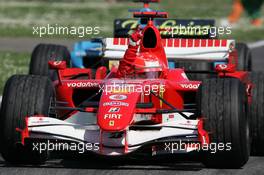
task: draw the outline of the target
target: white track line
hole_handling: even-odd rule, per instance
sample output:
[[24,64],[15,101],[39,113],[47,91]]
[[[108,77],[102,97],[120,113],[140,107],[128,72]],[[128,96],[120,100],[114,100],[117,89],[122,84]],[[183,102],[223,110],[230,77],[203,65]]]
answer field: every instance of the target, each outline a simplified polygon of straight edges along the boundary
[[0,104],[1,106],[2,97],[1,95],[0,98]]
[[263,40],[261,41],[256,42],[252,43],[250,43],[247,45],[251,48],[256,48],[264,46],[264,41]]

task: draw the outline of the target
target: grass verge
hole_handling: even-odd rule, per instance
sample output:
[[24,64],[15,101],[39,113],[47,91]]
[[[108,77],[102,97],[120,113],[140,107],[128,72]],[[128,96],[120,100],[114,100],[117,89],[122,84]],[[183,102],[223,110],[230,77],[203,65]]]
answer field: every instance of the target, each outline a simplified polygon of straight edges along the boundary
[[28,53],[20,53],[4,52],[0,52],[0,62],[1,60],[0,69],[0,94],[4,93],[3,92],[3,89],[6,81],[9,77],[15,74],[24,74],[28,73],[28,69],[30,54]]

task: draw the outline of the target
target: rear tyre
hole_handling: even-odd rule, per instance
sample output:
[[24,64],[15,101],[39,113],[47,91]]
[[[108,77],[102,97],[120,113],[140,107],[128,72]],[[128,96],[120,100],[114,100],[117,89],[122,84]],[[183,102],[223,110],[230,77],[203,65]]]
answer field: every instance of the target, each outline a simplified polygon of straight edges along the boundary
[[240,168],[248,161],[250,149],[249,132],[249,128],[247,118],[247,104],[246,91],[244,86],[238,79],[224,79],[215,78],[204,80],[199,88],[200,98],[199,107],[200,115],[204,117],[204,129],[209,133],[210,145],[212,149],[204,151],[203,162],[206,167],[219,168]]
[[251,132],[252,143],[251,148],[251,155],[256,156],[264,156],[264,151],[263,147],[264,143],[264,73],[262,72],[252,72],[251,75],[251,80],[253,84],[252,95],[252,102],[249,115]]
[[48,116],[50,104],[52,99],[54,99],[54,92],[52,83],[47,77],[43,77],[31,75],[15,75],[10,78],[7,82],[4,89],[3,97],[0,116],[0,135],[1,139],[0,146],[2,155],[4,159],[8,162],[16,164],[22,164],[26,163],[35,164],[39,164],[44,163],[48,156],[47,152],[40,153],[37,151],[33,151],[32,146],[34,145],[26,144],[22,145],[22,133],[16,130],[21,128],[21,130],[25,128],[26,118],[31,116],[37,114]]
[[[181,68],[183,68],[188,71],[211,71],[212,69],[212,67],[210,63],[206,62],[176,62],[176,67]],[[201,81],[207,78],[209,78],[209,74],[192,73],[187,73],[187,77],[191,80],[194,80]]]
[[252,69],[252,57],[250,49],[248,47],[245,43],[237,43],[236,46],[236,48],[238,52],[238,65],[237,70],[242,71],[251,71]]
[[57,61],[66,61],[68,67],[69,66],[71,65],[70,54],[69,50],[64,46],[51,44],[38,44],[34,49],[31,56],[30,66],[29,70],[29,74],[36,75],[47,76],[51,78],[52,80],[56,79],[56,71],[53,70],[49,70],[48,63],[48,61],[56,60]]

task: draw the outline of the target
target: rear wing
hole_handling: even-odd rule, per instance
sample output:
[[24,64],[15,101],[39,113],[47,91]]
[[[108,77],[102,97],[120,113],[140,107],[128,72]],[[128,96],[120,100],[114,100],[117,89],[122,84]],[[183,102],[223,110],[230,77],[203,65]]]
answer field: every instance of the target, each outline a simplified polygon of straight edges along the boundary
[[[162,31],[160,33],[162,38],[196,38],[201,39],[216,38],[217,36],[214,26],[215,26],[215,21],[211,19],[171,19],[155,18],[154,20],[153,18],[154,25]],[[127,38],[134,31],[138,24],[139,24],[143,25],[148,23],[147,22],[146,18],[134,19],[136,18],[128,18],[124,19],[116,19],[114,22],[114,37],[117,38]],[[174,31],[173,36],[171,30],[167,31],[163,29],[171,29],[174,28]]]
[[[225,61],[228,59],[231,48],[234,48],[235,44],[235,40],[217,39],[162,39],[163,45],[164,46],[166,55],[169,60],[173,60],[206,61],[213,61],[211,62],[220,61]],[[105,41],[106,46],[104,56],[106,58],[118,60],[123,58],[125,52],[128,46],[128,38],[106,38]]]

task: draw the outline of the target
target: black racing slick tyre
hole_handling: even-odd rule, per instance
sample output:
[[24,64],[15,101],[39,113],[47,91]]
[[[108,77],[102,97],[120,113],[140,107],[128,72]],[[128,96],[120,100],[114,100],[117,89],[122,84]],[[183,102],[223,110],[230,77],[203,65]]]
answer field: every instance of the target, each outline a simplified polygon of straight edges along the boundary
[[[190,61],[188,62],[176,62],[176,67],[180,68],[184,68],[186,72],[187,71],[212,71],[212,64],[207,62],[200,62]],[[193,73],[187,73],[187,77],[191,80],[193,80],[202,81],[204,79],[209,78],[209,74]]]
[[66,61],[68,68],[71,64],[70,53],[67,47],[59,45],[49,44],[38,44],[34,49],[31,56],[30,66],[29,70],[29,74],[36,75],[47,76],[51,78],[52,80],[56,79],[56,72],[53,70],[49,70],[48,63],[48,61],[56,60],[57,61]]
[[251,155],[256,156],[264,156],[264,151],[263,147],[264,143],[264,73],[262,72],[252,72],[250,77],[253,85],[252,94],[252,101],[251,105],[249,109],[250,113],[249,116],[251,132],[252,145],[251,146]]
[[248,46],[244,43],[237,43],[236,46],[236,48],[238,52],[238,65],[237,70],[242,71],[251,71],[252,69],[252,55],[250,50]]
[[54,94],[53,86],[51,81],[48,77],[44,77],[32,75],[13,75],[7,82],[5,86],[3,96],[1,109],[0,114],[0,133],[1,141],[0,145],[2,157],[8,162],[14,164],[39,164],[44,163],[47,158],[48,154],[47,152],[40,153],[32,150],[33,144],[22,144],[22,135],[21,131],[25,129],[26,123],[26,118],[37,114],[41,115],[48,116],[50,104],[52,99],[54,99]]
[[250,153],[249,126],[247,118],[247,99],[246,90],[243,84],[237,79],[228,78],[228,79],[213,78],[211,79],[204,80],[199,88],[200,101],[198,102],[200,111],[204,121],[204,128],[209,134],[209,141],[210,139],[209,149],[203,150],[203,162],[206,167],[215,168],[240,168],[248,161]]

